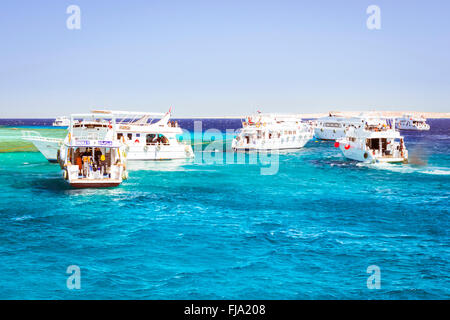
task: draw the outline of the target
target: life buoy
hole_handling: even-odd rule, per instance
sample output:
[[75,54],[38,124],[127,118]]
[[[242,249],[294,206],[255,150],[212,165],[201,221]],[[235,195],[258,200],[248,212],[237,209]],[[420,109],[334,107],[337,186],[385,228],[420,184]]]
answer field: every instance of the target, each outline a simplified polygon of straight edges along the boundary
[[135,143],[140,143],[139,139],[137,139],[136,138]]
[[334,145],[335,148],[337,148],[341,145],[340,144],[339,142],[335,142]]
[[345,150],[351,149],[349,148],[351,147],[350,144],[346,144],[348,145],[345,145],[344,149],[345,147]]

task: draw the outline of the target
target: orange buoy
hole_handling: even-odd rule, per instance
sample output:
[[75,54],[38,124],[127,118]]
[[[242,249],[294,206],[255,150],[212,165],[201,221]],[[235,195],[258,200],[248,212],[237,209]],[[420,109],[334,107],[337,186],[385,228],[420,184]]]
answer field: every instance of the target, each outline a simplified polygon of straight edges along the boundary
[[346,150],[350,149],[350,145],[348,143],[345,147]]
[[340,146],[340,143],[336,141],[334,144],[334,147],[337,148]]

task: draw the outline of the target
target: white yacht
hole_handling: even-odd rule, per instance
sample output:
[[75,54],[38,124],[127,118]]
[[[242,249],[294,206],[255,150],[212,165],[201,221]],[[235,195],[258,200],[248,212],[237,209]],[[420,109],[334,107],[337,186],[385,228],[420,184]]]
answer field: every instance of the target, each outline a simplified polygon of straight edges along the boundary
[[328,116],[320,118],[316,120],[315,125],[314,134],[317,139],[326,140],[336,140],[345,137],[345,129],[354,124],[358,124],[361,120],[358,118],[348,118],[336,115],[337,114],[330,113]]
[[70,119],[64,116],[60,116],[62,117],[57,117],[53,123],[52,122],[52,126],[59,127],[68,127],[70,124]]
[[416,130],[423,131],[430,130],[430,126],[426,123],[426,119],[422,116],[423,117],[414,117],[413,115],[409,114],[404,114],[402,118],[398,118],[396,119],[397,123],[397,128],[401,130]]
[[246,117],[242,127],[232,142],[232,148],[236,151],[264,151],[290,149],[298,149],[303,147],[313,136],[313,130],[311,125],[303,122],[299,116],[293,115],[267,114],[259,113],[255,115]]
[[[166,113],[152,113],[138,112],[116,111],[92,111],[93,114],[112,114],[118,119],[117,134],[117,138],[123,141],[127,147],[128,160],[157,160],[180,159],[193,158],[194,154],[190,144],[186,144],[178,140],[178,136],[184,133],[176,121],[170,121],[171,113],[171,109]],[[153,122],[155,118],[160,120]]]
[[352,125],[346,129],[346,137],[339,139],[335,142],[335,147],[340,149],[347,158],[354,160],[371,163],[380,162],[401,162],[406,163],[408,158],[408,152],[404,143],[404,139],[395,128],[395,119],[388,120],[387,118],[375,117],[367,117],[361,119],[358,125]]
[[63,174],[64,178],[70,186],[77,188],[87,188],[114,187],[120,185],[123,180],[127,178],[125,144],[116,138],[116,119],[112,115],[84,114],[71,115],[69,128],[69,132],[64,141],[58,153],[58,158]]

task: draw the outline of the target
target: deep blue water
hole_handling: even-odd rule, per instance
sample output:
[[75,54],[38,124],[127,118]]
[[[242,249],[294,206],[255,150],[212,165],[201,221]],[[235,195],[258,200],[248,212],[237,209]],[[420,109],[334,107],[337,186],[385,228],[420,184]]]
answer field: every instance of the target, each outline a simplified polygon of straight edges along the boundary
[[[57,165],[48,164],[39,153],[0,153],[0,298],[9,299],[252,299],[450,299],[449,197],[450,191],[450,120],[429,120],[431,132],[403,132],[413,165],[364,165],[345,159],[332,143],[311,141],[304,149],[279,156],[276,175],[261,175],[261,168],[268,164],[250,164],[246,155],[246,163],[203,163],[198,159],[210,153],[197,152],[197,160],[190,162],[151,162],[130,164],[130,178],[118,188],[74,190],[65,186]],[[66,286],[66,267],[77,264],[81,269],[81,290],[69,290]],[[366,268],[376,264],[381,270],[381,289],[368,290]],[[203,128],[239,128],[239,120],[207,120]],[[183,127],[192,130],[192,121],[184,119]],[[14,126],[30,126],[32,123],[8,123]],[[49,125],[35,121],[35,125]]]

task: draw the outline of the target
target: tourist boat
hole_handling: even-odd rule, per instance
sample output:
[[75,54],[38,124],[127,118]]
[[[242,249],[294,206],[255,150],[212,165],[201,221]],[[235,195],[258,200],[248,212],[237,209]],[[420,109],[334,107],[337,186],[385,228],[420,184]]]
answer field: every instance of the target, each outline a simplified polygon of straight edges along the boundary
[[39,132],[33,131],[22,131],[22,139],[29,142],[33,143],[36,148],[41,152],[48,161],[54,163],[58,162],[57,159],[57,153],[62,144],[63,139],[54,138],[46,137],[42,137]]
[[114,187],[120,185],[123,180],[127,178],[126,163],[126,146],[121,140],[117,139],[116,132],[116,120],[114,116],[97,114],[80,114],[78,115],[71,115],[70,120],[69,131],[58,153],[57,157],[63,173],[64,178],[70,186],[77,188],[97,187]]
[[[121,140],[127,147],[128,160],[159,160],[180,159],[193,158],[194,154],[191,145],[183,143],[176,138],[184,132],[175,121],[170,121],[171,113],[171,109],[165,113],[154,113],[138,112],[118,111],[100,110],[92,111],[93,114],[108,114],[113,115],[118,119],[117,128],[117,139]],[[160,120],[153,122],[155,119]]]
[[70,124],[70,119],[64,116],[60,116],[62,117],[57,117],[53,123],[52,122],[52,126],[59,127],[68,127]]
[[275,150],[298,149],[303,147],[313,136],[313,129],[311,125],[302,121],[301,117],[294,115],[266,114],[259,113],[255,115],[246,117],[242,127],[232,142],[232,148],[236,151],[268,151]]
[[397,128],[401,130],[416,130],[423,131],[430,130],[430,126],[426,123],[426,119],[423,116],[419,117],[414,117],[414,116],[410,114],[406,114],[401,118],[397,118],[396,120],[397,124]]
[[395,128],[395,119],[390,119],[378,117],[367,117],[361,119],[358,125],[354,124],[347,128],[345,137],[337,140],[335,143],[335,147],[341,150],[345,157],[354,160],[371,163],[380,162],[401,162],[406,163],[408,159],[408,152],[404,143],[404,139]]
[[[97,115],[101,115],[114,116],[117,122],[116,133],[116,137],[124,142],[127,147],[128,160],[156,160],[179,159],[193,158],[194,154],[191,145],[178,141],[177,136],[182,134],[183,132],[176,121],[170,121],[171,110],[166,113],[152,113],[138,112],[116,111],[93,111],[92,114]],[[22,139],[32,142],[45,157],[51,162],[57,162],[57,153],[64,139],[40,137],[38,133],[34,134],[28,133]],[[162,118],[152,123],[153,118]]]
[[349,118],[336,115],[337,114],[330,113],[328,116],[317,119],[315,123],[314,135],[317,139],[324,140],[336,140],[345,137],[345,129],[354,124],[358,124],[361,120],[358,118]]

